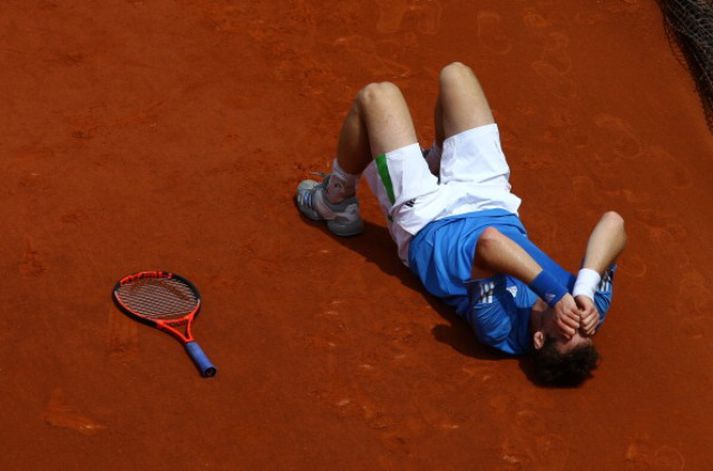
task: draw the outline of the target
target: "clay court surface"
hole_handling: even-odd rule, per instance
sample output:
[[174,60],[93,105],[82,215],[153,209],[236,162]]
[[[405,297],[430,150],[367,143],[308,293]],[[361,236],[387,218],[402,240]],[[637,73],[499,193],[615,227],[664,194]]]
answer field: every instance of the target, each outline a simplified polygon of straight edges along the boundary
[[[711,315],[713,144],[690,76],[668,43],[658,7],[652,0],[362,1],[12,1],[0,2],[0,159],[2,186],[0,361],[0,469],[703,469],[711,465],[713,425]],[[299,179],[329,168],[341,120],[358,88],[371,81],[391,80],[403,88],[424,146],[433,140],[432,110],[439,68],[457,59],[474,67],[493,106],[512,171],[513,190],[525,200],[520,213],[533,238],[567,268],[576,270],[590,229],[603,210],[615,209],[625,217],[630,240],[618,271],[613,308],[596,341],[604,359],[594,378],[578,389],[544,389],[527,378],[527,364],[478,346],[468,326],[437,300],[421,293],[416,279],[399,261],[375,202],[362,187],[366,234],[342,241],[299,216],[291,199]],[[128,319],[111,303],[110,290],[119,276],[155,267],[174,271],[196,282],[205,302],[194,333],[220,370],[214,379],[201,379],[181,346],[167,335]]]

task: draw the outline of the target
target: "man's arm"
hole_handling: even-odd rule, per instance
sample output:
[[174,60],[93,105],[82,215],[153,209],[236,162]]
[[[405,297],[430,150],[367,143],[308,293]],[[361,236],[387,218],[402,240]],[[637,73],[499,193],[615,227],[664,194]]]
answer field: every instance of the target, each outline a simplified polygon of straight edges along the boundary
[[579,273],[573,292],[577,304],[583,311],[581,323],[582,332],[586,335],[593,335],[599,322],[599,314],[593,302],[593,294],[605,270],[613,263],[624,248],[626,243],[626,236],[623,218],[617,213],[613,211],[608,211],[601,218],[594,228],[589,238],[586,249],[582,269]]
[[615,260],[625,247],[626,241],[626,235],[624,227],[624,219],[617,213],[613,211],[608,211],[601,218],[593,230],[588,241],[583,264],[583,268],[591,269],[595,271],[601,276],[604,272]]
[[542,271],[542,267],[522,248],[495,228],[487,227],[482,233],[477,242],[475,262],[473,266],[473,278],[480,278],[499,273],[509,274],[528,284]]
[[[474,278],[482,278],[486,274],[504,273],[515,277],[531,287],[534,281],[542,275],[543,269],[523,248],[494,228],[488,227],[483,232],[478,240],[476,250],[476,257],[472,274]],[[561,334],[567,338],[571,338],[580,326],[580,312],[571,295],[565,294],[554,306],[556,324]]]

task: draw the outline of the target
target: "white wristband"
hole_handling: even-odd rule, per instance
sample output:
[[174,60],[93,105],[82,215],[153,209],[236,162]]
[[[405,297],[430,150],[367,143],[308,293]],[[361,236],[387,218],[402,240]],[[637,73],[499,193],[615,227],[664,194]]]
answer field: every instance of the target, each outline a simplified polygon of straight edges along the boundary
[[575,297],[581,295],[587,296],[592,300],[594,297],[594,293],[601,280],[601,276],[595,271],[591,269],[583,268],[579,272],[571,294]]

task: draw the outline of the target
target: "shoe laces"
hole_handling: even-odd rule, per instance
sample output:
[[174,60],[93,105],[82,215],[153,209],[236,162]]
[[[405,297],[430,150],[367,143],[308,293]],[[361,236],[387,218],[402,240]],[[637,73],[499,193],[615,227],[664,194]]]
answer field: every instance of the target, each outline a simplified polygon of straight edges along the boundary
[[306,191],[301,192],[300,197],[300,202],[301,206],[302,206],[309,209],[314,209],[313,206],[313,192],[314,194],[313,188],[312,190]]
[[324,189],[325,185],[328,181],[329,175],[323,172],[314,172],[314,171],[309,174],[322,177],[323,181],[310,189],[301,193],[301,204],[306,207],[314,210],[314,195],[317,190],[321,188]]

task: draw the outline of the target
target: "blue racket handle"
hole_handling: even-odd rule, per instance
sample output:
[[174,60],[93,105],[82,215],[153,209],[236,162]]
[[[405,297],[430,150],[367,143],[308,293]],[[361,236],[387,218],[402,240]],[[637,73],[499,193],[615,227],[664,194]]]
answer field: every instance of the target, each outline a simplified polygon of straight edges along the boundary
[[185,347],[189,355],[199,369],[202,376],[205,377],[211,377],[216,374],[217,370],[200,347],[196,341],[192,341],[185,344]]

